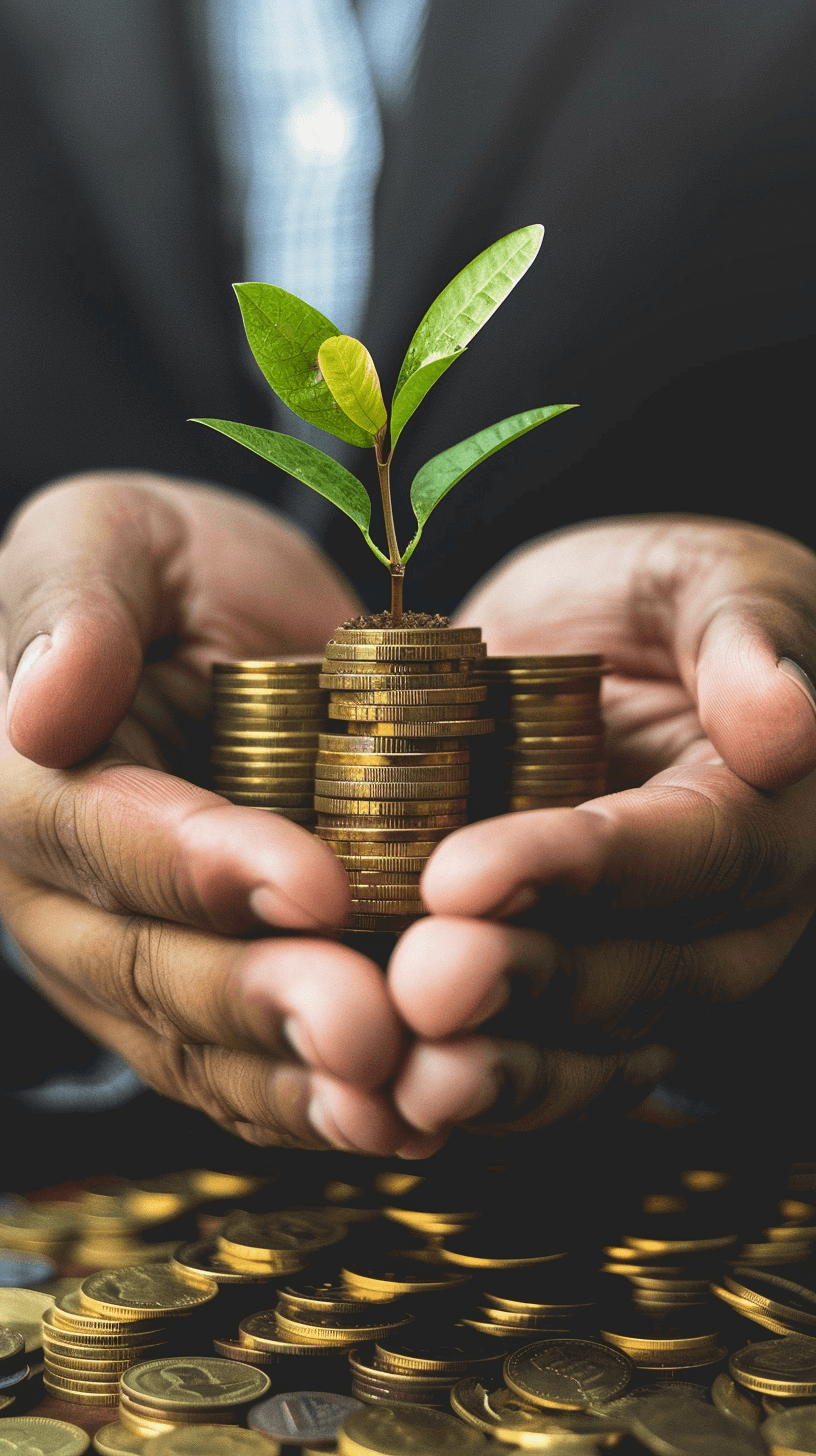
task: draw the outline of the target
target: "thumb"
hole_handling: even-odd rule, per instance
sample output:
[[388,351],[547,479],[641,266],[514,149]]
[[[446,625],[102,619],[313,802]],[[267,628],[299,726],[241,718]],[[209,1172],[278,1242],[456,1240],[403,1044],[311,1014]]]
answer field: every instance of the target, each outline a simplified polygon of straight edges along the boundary
[[139,682],[145,646],[170,628],[162,619],[162,570],[179,540],[182,526],[171,506],[131,478],[99,476],[52,487],[35,498],[15,520],[2,548],[2,602],[7,670],[11,685],[7,708],[7,733],[15,750],[47,767],[66,767],[79,762],[105,743],[128,711]]
[[816,637],[803,612],[783,603],[777,595],[773,601],[729,602],[716,609],[701,639],[696,666],[696,688],[699,718],[707,735],[728,766],[745,781],[760,789],[779,790],[797,782],[816,769]]

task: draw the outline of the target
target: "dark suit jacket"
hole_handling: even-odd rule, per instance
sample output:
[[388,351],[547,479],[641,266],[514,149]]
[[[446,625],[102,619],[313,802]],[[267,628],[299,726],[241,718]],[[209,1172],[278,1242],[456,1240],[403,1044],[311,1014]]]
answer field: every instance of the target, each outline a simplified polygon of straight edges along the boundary
[[[386,118],[388,156],[378,201],[376,269],[366,336],[389,386],[414,326],[435,292],[477,251],[515,226],[538,220],[548,229],[538,261],[463,359],[439,382],[406,432],[394,465],[403,538],[410,527],[406,490],[416,468],[431,454],[486,424],[527,407],[567,399],[582,404],[474,472],[435,513],[409,571],[408,601],[445,608],[507,550],[534,533],[574,520],[637,510],[702,510],[763,520],[815,543],[810,509],[806,374],[813,323],[812,73],[816,19],[810,0],[617,0],[434,0],[408,114]],[[223,208],[195,0],[0,0],[0,107],[5,138],[0,163],[0,395],[5,513],[33,488],[61,474],[94,466],[140,466],[219,481],[301,512],[374,603],[382,601],[387,581],[349,522],[248,453],[184,421],[200,413],[270,423],[265,388],[247,355],[228,281],[241,275],[240,249]]]

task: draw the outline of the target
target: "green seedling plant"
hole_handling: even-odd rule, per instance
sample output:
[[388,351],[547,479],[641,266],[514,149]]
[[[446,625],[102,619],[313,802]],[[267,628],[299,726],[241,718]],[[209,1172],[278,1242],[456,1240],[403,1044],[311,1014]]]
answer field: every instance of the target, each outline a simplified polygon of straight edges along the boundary
[[410,498],[417,524],[416,533],[402,552],[398,546],[392,509],[391,463],[404,428],[431,387],[456,360],[526,272],[538,253],[544,229],[532,224],[501,238],[469,263],[432,303],[414,334],[398,375],[389,418],[373,359],[361,341],[340,332],[325,316],[296,296],[274,285],[250,282],[235,285],[250,348],[268,384],[295,415],[354,446],[374,449],[381,496],[387,555],[370,538],[372,502],[363,483],[329,455],[294,437],[267,429],[211,418],[195,420],[230,437],[326,497],[355,522],[372,552],[391,574],[391,622],[396,626],[402,621],[404,572],[432,511],[456,484],[484,460],[539,425],[574,406],[562,403],[529,410],[493,424],[428,460],[411,484]]

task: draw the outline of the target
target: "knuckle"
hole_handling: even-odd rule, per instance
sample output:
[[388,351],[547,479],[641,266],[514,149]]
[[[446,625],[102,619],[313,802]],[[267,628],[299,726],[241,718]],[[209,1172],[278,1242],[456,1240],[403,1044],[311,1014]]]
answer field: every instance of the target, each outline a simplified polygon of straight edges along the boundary
[[98,794],[92,789],[86,793],[72,781],[62,785],[56,793],[46,797],[37,809],[37,835],[40,851],[66,879],[91,903],[106,911],[122,913],[128,903],[122,876],[123,846],[113,825],[103,825]]

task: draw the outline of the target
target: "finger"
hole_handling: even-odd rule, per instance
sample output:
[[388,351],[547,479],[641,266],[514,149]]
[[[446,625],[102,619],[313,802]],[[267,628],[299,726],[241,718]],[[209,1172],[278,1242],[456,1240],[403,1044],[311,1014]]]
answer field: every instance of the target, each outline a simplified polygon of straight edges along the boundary
[[134,472],[80,476],[44,491],[15,518],[3,546],[0,573],[8,677],[13,680],[8,709],[9,736],[18,751],[43,764],[60,767],[80,761],[106,742],[134,699],[146,647],[174,632],[182,641],[186,661],[177,667],[188,690],[191,675],[203,685],[212,658],[263,657],[279,652],[318,652],[335,626],[359,608],[353,593],[334,566],[295,527],[256,503],[209,488]]
[[468,1038],[444,1042],[417,1044],[409,1053],[394,1086],[394,1103],[404,1119],[428,1135],[477,1118],[481,1130],[531,1131],[579,1112],[601,1097],[614,1096],[621,1110],[638,1102],[675,1064],[673,1052],[657,1044],[605,1056],[557,1048],[540,1048],[529,1042],[491,1042],[484,1038]]
[[2,552],[6,666],[11,685],[7,714],[9,737],[19,752],[51,766],[78,762],[106,741],[127,711],[137,688],[146,645],[172,630],[169,594],[165,592],[167,572],[183,538],[183,522],[171,506],[143,488],[128,485],[111,491],[101,485],[65,485],[45,492],[16,519]]
[[235,940],[144,917],[118,917],[63,892],[45,890],[3,870],[0,874],[6,924],[23,951],[43,974],[124,1023],[161,1036],[170,1049],[210,1044],[234,1050],[300,1057],[309,1067],[364,1089],[375,1089],[394,1073],[402,1053],[402,1033],[378,966],[348,947],[305,937],[250,941]]
[[575,907],[590,891],[602,892],[607,913],[651,907],[665,917],[681,916],[685,932],[748,906],[771,905],[792,894],[801,895],[802,865],[808,863],[807,832],[814,787],[807,781],[773,801],[752,789],[723,765],[682,764],[664,772],[640,788],[593,800],[577,809],[528,811],[472,825],[443,841],[429,861],[422,879],[423,898],[433,913],[472,916],[514,914],[531,905],[536,889],[558,886],[572,896]]
[[78,894],[114,912],[153,916],[232,934],[253,930],[262,922],[284,929],[337,931],[348,918],[350,899],[347,877],[332,850],[308,832],[280,816],[228,804],[223,798],[159,771],[107,758],[86,768],[57,773],[17,758],[0,767],[0,856],[16,873]]

